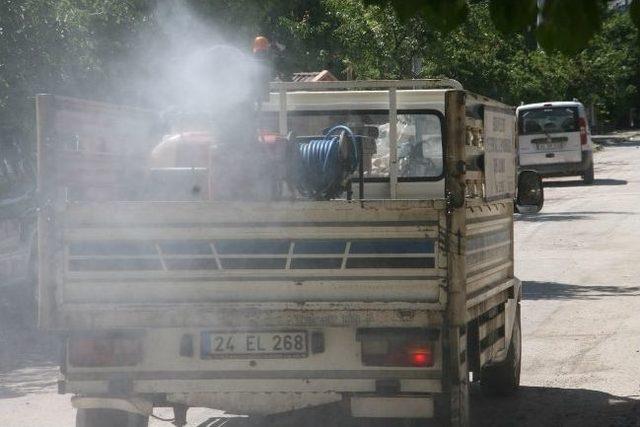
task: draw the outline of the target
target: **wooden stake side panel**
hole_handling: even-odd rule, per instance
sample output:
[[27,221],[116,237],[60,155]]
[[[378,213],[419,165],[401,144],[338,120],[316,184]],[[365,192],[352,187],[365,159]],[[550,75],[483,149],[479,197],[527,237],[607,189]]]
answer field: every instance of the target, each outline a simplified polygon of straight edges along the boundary
[[148,156],[154,146],[160,142],[158,119],[152,112],[141,109],[72,98],[49,95],[38,95],[37,99],[41,117],[46,117],[46,126],[42,126],[40,155],[46,157],[47,161],[39,161],[40,174],[49,181],[49,185],[55,193],[52,197],[64,200],[127,200],[127,190],[139,183],[147,163]]
[[480,354],[480,364],[482,366],[491,361],[501,351],[505,349],[505,320],[504,305],[499,305],[493,310],[480,317],[479,330]]
[[467,302],[469,308],[511,287],[514,279],[513,272],[513,202],[509,200],[499,202],[489,203],[467,203],[467,232],[465,243]]
[[485,203],[481,200],[475,200],[467,204],[467,234],[465,242],[465,258],[467,262],[467,320],[476,319],[478,325],[479,355],[480,366],[487,364],[504,352],[509,334],[505,313],[505,304],[509,298],[513,298],[514,287],[517,281],[513,274],[513,204],[511,200],[489,203]]
[[465,142],[465,157],[466,171],[465,176],[466,192],[465,196],[470,199],[483,199],[485,196],[485,175],[482,160],[484,155],[483,124],[482,120],[473,118],[467,116],[466,121],[465,133],[466,137]]
[[505,303],[514,296],[514,290],[517,280],[514,276],[513,237],[513,196],[515,192],[515,125],[513,108],[480,95],[468,94],[466,105],[466,120],[465,159],[466,233],[464,242],[466,289],[466,316],[468,321],[475,320],[478,326],[479,356],[481,367],[505,352],[506,339],[511,334],[504,331],[512,325],[506,325]]
[[466,160],[466,109],[467,93],[463,91],[448,91],[445,98],[446,136],[446,162],[445,189],[449,203],[446,222],[447,246],[447,298],[445,324],[443,335],[443,364],[445,375],[443,379],[443,388],[446,398],[445,410],[448,424],[455,425],[468,425],[469,419],[468,371],[466,358],[461,350],[461,333],[465,330],[467,322],[466,299],[466,271],[465,242],[467,230],[466,210],[464,206],[466,202],[465,164]]
[[467,92],[465,132],[465,163],[466,167],[465,180],[465,196],[470,199],[482,199],[487,202],[507,198],[512,198],[515,194],[516,160],[516,148],[515,112],[514,108],[486,97]]

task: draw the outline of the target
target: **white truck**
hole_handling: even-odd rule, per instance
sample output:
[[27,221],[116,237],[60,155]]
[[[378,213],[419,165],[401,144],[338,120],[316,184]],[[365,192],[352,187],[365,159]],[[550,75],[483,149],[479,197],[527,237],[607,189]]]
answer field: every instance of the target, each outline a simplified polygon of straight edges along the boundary
[[[37,95],[39,215],[39,321],[42,328],[59,333],[64,342],[59,391],[74,394],[78,427],[146,426],[154,407],[174,407],[174,425],[185,425],[188,407],[208,407],[253,416],[285,413],[330,404],[344,417],[406,419],[417,424],[434,418],[447,425],[469,424],[468,384],[477,380],[489,391],[507,395],[518,388],[520,372],[520,282],[514,275],[513,217],[516,186],[516,122],[513,108],[466,91],[454,80],[414,80],[304,83],[273,83],[269,97],[259,110],[258,144],[271,146],[247,165],[232,163],[247,156],[226,156],[220,138],[189,134],[193,144],[178,145],[171,151],[176,159],[197,151],[201,165],[157,167],[161,162],[149,160],[162,137],[156,113],[139,109],[49,95]],[[148,189],[157,184],[186,183],[192,191],[173,198]],[[319,164],[307,150],[325,144],[329,147]],[[347,172],[325,186],[321,179],[342,167]],[[264,173],[253,185],[236,177]],[[203,145],[209,148],[209,158],[202,161]],[[327,127],[343,126],[331,137]],[[278,146],[288,154],[278,157]]]

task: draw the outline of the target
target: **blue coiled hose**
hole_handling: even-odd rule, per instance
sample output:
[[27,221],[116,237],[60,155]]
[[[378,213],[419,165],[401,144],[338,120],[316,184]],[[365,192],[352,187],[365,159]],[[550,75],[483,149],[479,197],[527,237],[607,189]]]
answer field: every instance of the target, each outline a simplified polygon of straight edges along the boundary
[[[356,139],[351,129],[343,125],[337,125],[328,130],[322,139],[316,139],[299,145],[299,156],[297,160],[297,184],[299,192],[309,198],[327,200],[338,196],[344,191],[343,186],[344,182],[356,169],[358,165],[358,152]],[[346,136],[346,143],[350,144],[350,152],[346,159],[340,157],[340,138],[343,132]]]

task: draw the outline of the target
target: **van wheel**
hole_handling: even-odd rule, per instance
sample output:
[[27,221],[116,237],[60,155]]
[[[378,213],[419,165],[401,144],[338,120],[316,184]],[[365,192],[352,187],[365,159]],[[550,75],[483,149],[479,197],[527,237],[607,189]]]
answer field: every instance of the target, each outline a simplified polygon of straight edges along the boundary
[[506,359],[499,363],[481,368],[480,384],[484,393],[492,395],[506,396],[516,392],[520,384],[521,362],[521,331],[520,308],[518,305],[510,345]]
[[149,417],[128,412],[110,409],[78,409],[76,416],[76,427],[147,427],[149,422]]
[[592,185],[594,182],[594,168],[593,163],[592,163],[587,170],[584,171],[583,176],[583,183],[586,185]]

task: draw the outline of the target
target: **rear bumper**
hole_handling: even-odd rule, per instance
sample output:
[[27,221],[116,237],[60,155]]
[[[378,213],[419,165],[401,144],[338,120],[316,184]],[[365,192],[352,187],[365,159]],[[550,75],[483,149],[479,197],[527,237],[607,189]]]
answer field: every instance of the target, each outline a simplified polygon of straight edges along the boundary
[[399,396],[395,397],[377,396],[353,396],[350,400],[350,408],[351,416],[356,417],[381,418],[432,418],[434,415],[434,404],[433,399],[429,396]]
[[395,392],[406,393],[426,392],[431,393],[442,391],[440,378],[427,379],[423,378],[413,378],[399,379],[392,374],[386,375],[379,375],[379,379],[369,378],[359,378],[355,375],[350,378],[328,378],[324,379],[304,378],[288,379],[284,378],[262,379],[256,374],[256,379],[191,379],[187,378],[171,380],[163,379],[129,380],[124,376],[119,375],[110,380],[102,380],[94,377],[79,381],[74,378],[63,380],[61,389],[65,393],[70,393],[92,395],[102,395],[115,393],[127,394],[188,393],[195,391],[206,393],[223,393],[231,390],[244,393],[257,392],[283,393],[290,392],[297,393],[310,392],[331,393],[365,393],[388,392],[391,383]]
[[[300,379],[260,380],[256,379],[182,380],[136,380],[129,382],[128,387],[120,386],[119,395],[135,400],[153,400],[153,396],[163,396],[162,402],[155,402],[154,406],[169,406],[179,404],[191,407],[205,407],[222,410],[228,413],[248,415],[268,415],[288,412],[340,402],[347,404],[353,417],[416,418],[428,418],[433,416],[433,396],[442,392],[440,379],[356,379]],[[111,407],[114,386],[109,381],[94,379],[78,381],[73,379],[66,381],[64,391],[86,398],[97,408],[104,401],[104,407]]]
[[581,162],[573,163],[542,164],[526,165],[521,165],[520,170],[531,170],[536,172],[543,177],[552,177],[571,176],[582,175],[593,163],[593,155],[592,151],[582,151],[582,157]]
[[[193,407],[225,407],[228,414],[253,415],[262,415],[289,412],[309,408],[328,408],[333,405],[332,411],[337,409],[336,415],[343,415],[360,418],[432,418],[436,415],[433,395],[423,394],[409,394],[392,396],[367,394],[353,394],[344,396],[336,393],[265,393],[230,392],[232,393],[200,393],[168,395],[164,405],[178,404]],[[138,397],[99,397],[72,397],[72,407],[79,409],[113,409],[148,416],[153,413],[153,401]],[[255,410],[251,412],[245,411],[246,401]]]

